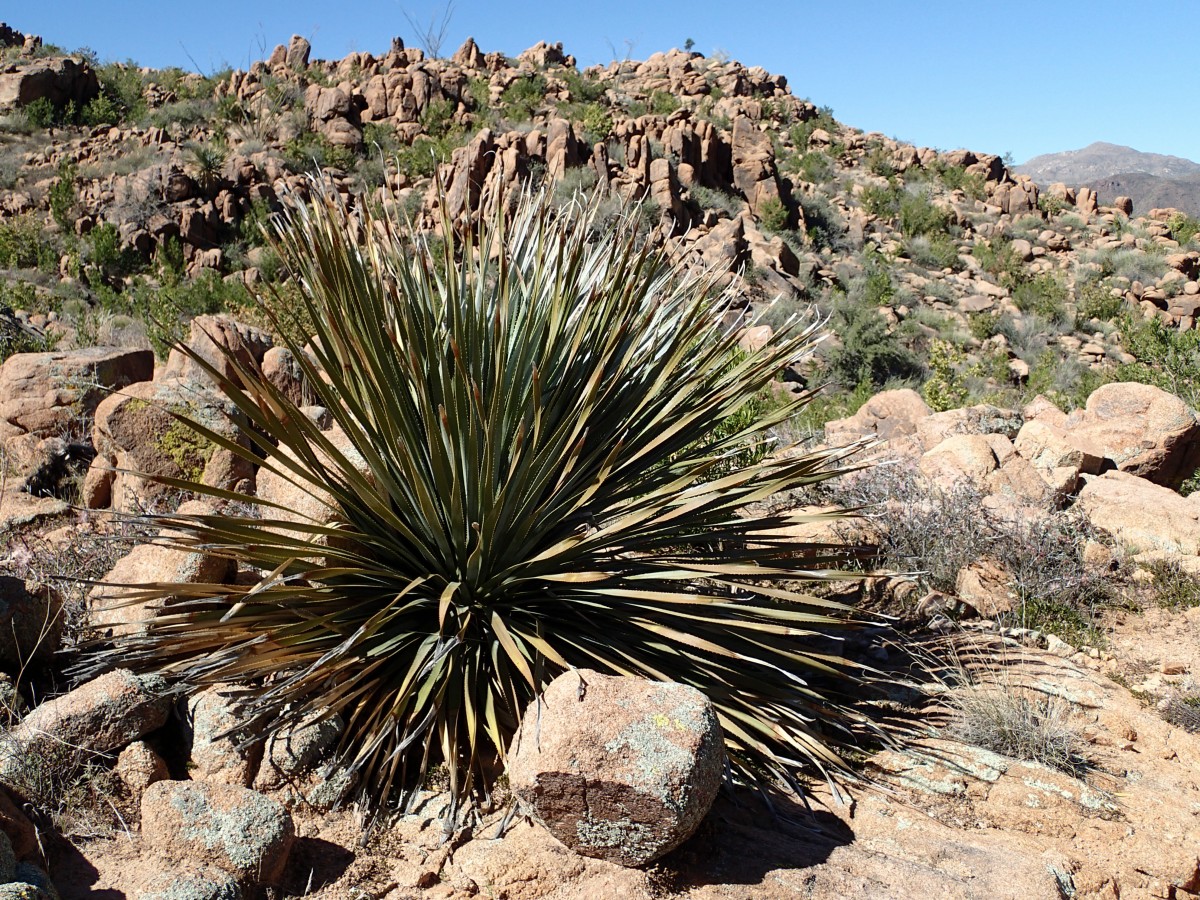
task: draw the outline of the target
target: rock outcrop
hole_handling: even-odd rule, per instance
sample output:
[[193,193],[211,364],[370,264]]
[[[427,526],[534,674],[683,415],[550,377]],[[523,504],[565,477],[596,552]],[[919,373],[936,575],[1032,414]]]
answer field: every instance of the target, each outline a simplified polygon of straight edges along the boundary
[[509,752],[509,784],[525,806],[557,839],[581,854],[633,866],[647,864],[675,848],[694,832],[713,802],[723,774],[724,749],[721,729],[710,701],[692,687],[608,676],[587,669],[558,676],[527,711]]

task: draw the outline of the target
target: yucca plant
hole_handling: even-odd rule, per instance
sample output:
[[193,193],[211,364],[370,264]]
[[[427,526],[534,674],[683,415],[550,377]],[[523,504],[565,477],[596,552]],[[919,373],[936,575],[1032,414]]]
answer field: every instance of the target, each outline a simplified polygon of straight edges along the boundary
[[[817,331],[798,327],[752,355],[736,353],[736,335],[720,324],[730,296],[636,237],[636,221],[599,226],[597,201],[558,210],[544,193],[499,203],[474,234],[447,220],[433,239],[362,201],[353,209],[331,189],[315,181],[311,200],[287,214],[274,238],[316,332],[307,348],[289,342],[315,395],[337,424],[326,432],[257,371],[236,365],[228,378],[196,357],[248,422],[251,451],[182,416],[211,442],[253,460],[320,502],[322,514],[305,520],[261,498],[256,513],[163,517],[181,545],[233,557],[258,583],[144,586],[133,599],[170,598],[171,606],[115,648],[119,664],[161,671],[188,687],[235,683],[251,698],[252,729],[264,736],[310,716],[340,715],[346,724],[339,751],[371,799],[398,798],[434,765],[444,765],[457,800],[484,798],[521,714],[543,686],[564,670],[583,667],[695,685],[717,705],[734,777],[753,783],[794,780],[798,769],[845,772],[839,748],[856,745],[868,723],[852,707],[858,683],[830,633],[850,623],[850,610],[806,592],[805,582],[836,577],[845,552],[780,536],[796,515],[746,516],[746,505],[832,476],[846,452],[747,454],[808,400],[802,395],[730,429],[785,366],[810,352]],[[222,502],[247,500],[200,484],[169,483]]]

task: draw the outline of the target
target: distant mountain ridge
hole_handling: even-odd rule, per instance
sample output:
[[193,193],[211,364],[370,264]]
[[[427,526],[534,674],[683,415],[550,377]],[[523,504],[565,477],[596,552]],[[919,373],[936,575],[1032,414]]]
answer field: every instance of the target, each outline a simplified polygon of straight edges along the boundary
[[1079,150],[1039,155],[1016,167],[1015,172],[1029,176],[1039,183],[1052,183],[1058,181],[1081,184],[1119,174],[1137,173],[1168,178],[1200,175],[1200,164],[1180,157],[1142,152],[1130,147],[1101,142],[1095,142]]
[[1175,207],[1193,216],[1200,216],[1200,163],[1180,157],[1144,152],[1129,147],[1102,142],[1096,142],[1079,150],[1039,155],[1016,167],[1014,172],[1028,176],[1041,185],[1063,182],[1071,186],[1087,186],[1098,192],[1104,203],[1118,196],[1131,197],[1136,213],[1144,213],[1153,208]]

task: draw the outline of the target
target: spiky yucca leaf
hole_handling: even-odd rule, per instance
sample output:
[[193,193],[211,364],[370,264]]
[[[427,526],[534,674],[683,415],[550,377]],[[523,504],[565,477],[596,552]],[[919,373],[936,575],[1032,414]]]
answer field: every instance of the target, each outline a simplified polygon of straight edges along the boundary
[[[339,751],[359,772],[369,798],[388,798],[436,763],[445,763],[457,799],[482,794],[529,700],[562,670],[585,667],[694,685],[717,705],[734,774],[747,781],[792,780],[797,768],[842,771],[838,748],[855,743],[865,722],[850,709],[855,682],[829,633],[847,623],[849,610],[804,592],[803,581],[838,577],[839,551],[778,536],[796,517],[784,513],[753,520],[738,511],[754,502],[831,476],[845,453],[778,454],[752,465],[729,465],[808,400],[797,397],[735,434],[721,428],[786,366],[812,349],[813,328],[781,336],[759,353],[736,354],[736,337],[718,324],[728,299],[712,283],[638,241],[634,225],[601,223],[595,203],[563,213],[541,196],[522,196],[507,221],[500,213],[464,239],[445,221],[442,241],[432,242],[363,203],[354,210],[318,183],[310,203],[296,207],[276,240],[316,330],[310,356],[291,346],[319,402],[346,437],[335,441],[257,371],[209,372],[251,426],[252,452],[191,421],[211,441],[255,461],[321,502],[327,513],[301,523],[261,499],[257,514],[163,517],[184,545],[231,557],[262,578],[252,585],[150,585],[137,598],[171,598],[172,606],[116,648],[121,664],[160,670],[191,686],[231,682],[245,687],[262,734],[311,715],[341,714],[346,724]],[[174,484],[223,501],[238,498],[207,486]]]

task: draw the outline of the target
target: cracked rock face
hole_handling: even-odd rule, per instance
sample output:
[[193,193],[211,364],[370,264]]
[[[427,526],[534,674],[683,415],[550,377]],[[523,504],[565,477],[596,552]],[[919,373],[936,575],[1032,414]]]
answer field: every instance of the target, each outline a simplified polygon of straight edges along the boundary
[[681,844],[695,831],[713,803],[722,778],[724,762],[723,736],[712,704],[700,691],[684,685],[605,675],[589,670],[565,673],[550,684],[541,698],[529,707],[510,750],[509,773],[511,786],[526,808],[557,839],[579,854],[631,866],[648,864]]

